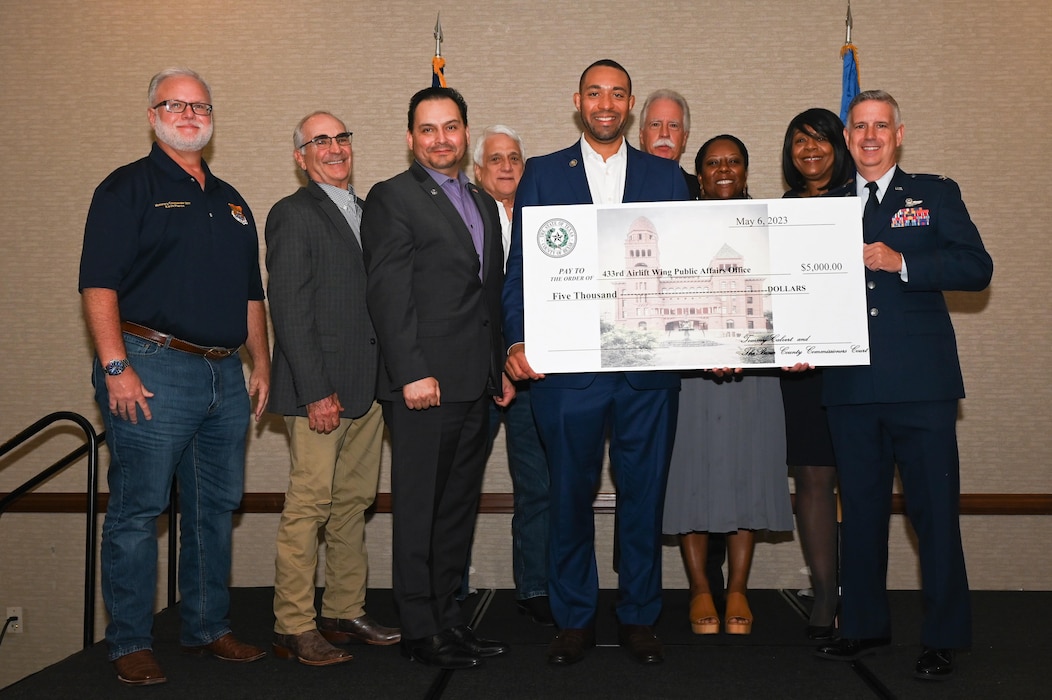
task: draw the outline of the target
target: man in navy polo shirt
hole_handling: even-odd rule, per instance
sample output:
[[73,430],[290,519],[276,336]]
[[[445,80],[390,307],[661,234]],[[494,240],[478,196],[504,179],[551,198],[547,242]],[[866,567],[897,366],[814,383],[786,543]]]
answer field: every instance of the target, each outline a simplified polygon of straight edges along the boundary
[[[178,477],[181,507],[179,579],[182,651],[241,663],[264,657],[264,650],[235,640],[229,629],[227,581],[230,573],[232,516],[242,497],[246,435],[252,410],[249,393],[256,398],[255,416],[258,421],[268,403],[270,362],[256,228],[247,204],[233,187],[213,176],[201,155],[212,134],[211,90],[201,77],[189,69],[175,68],[156,74],[149,85],[147,117],[157,137],[149,156],[113,171],[96,189],[86,223],[79,282],[85,318],[97,355],[92,369],[96,398],[103,415],[111,461],[108,476],[110,494],[101,550],[102,591],[110,619],[105,634],[120,681],[135,686],[167,681],[152,652],[152,624],[156,583],[156,520],[167,505],[174,475]],[[238,349],[244,344],[253,363],[247,392]]]

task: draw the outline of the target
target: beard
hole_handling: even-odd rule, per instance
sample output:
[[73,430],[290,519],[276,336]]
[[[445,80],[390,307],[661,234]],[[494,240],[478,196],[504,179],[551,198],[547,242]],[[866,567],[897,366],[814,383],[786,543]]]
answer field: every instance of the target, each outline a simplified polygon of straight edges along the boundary
[[582,123],[585,129],[600,143],[609,143],[617,140],[622,134],[625,123],[624,119],[608,124],[597,122],[582,118]]
[[195,134],[187,136],[179,132],[176,126],[167,124],[158,119],[154,125],[154,130],[158,140],[178,151],[194,152],[203,150],[210,140],[213,132],[213,125],[211,121],[201,126]]

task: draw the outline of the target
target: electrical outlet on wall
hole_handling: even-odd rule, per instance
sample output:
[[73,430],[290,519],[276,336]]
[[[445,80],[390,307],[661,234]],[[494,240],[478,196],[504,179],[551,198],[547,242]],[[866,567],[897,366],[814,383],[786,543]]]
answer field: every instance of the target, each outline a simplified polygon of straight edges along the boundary
[[24,630],[24,626],[23,607],[7,607],[7,613],[5,619],[16,618],[16,619],[8,624],[8,631],[14,634],[21,634]]

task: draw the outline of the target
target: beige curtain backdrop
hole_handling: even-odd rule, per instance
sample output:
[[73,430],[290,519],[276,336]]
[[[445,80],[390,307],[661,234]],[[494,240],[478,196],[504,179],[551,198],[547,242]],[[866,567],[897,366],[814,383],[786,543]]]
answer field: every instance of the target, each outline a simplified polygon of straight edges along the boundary
[[[595,58],[615,58],[631,72],[639,105],[654,88],[675,88],[691,102],[692,126],[685,167],[692,168],[694,149],[714,133],[729,132],[742,138],[751,152],[750,192],[759,197],[781,196],[780,147],[786,123],[799,111],[817,105],[838,111],[846,3],[841,0],[742,0],[554,3],[522,0],[450,3],[274,0],[98,1],[0,0],[0,150],[5,156],[0,189],[0,441],[51,411],[73,410],[102,426],[90,385],[91,348],[80,314],[77,279],[84,218],[94,188],[113,168],[146,155],[152,138],[145,116],[147,82],[153,73],[171,65],[187,65],[201,72],[214,88],[215,137],[206,155],[215,173],[238,187],[253,209],[261,233],[270,205],[302,184],[291,156],[292,127],[309,110],[330,109],[354,130],[355,185],[360,192],[406,168],[406,105],[412,92],[429,85],[435,11],[441,9],[448,83],[464,92],[474,130],[499,121],[520,130],[529,156],[565,147],[579,136],[571,99],[581,70]],[[902,164],[907,171],[941,173],[956,179],[996,264],[993,286],[984,294],[949,294],[968,389],[959,424],[964,493],[1050,493],[1049,380],[1050,217],[1046,203],[1051,29],[1045,4],[998,0],[857,0],[852,4],[863,88],[885,88],[899,99],[906,128]],[[0,687],[76,650],[80,639],[83,516],[15,513],[0,518],[0,611],[17,604],[25,609],[25,633],[6,637],[0,652]],[[988,589],[1047,589],[1052,578],[1052,518],[967,515],[962,523],[972,585]],[[276,514],[248,514],[237,518],[232,586],[271,586]],[[289,461],[281,422],[270,416],[251,430],[247,464],[248,492],[284,492]],[[476,586],[511,587],[510,515],[486,515],[478,532],[474,561]],[[751,585],[757,588],[806,586],[799,545],[788,536],[758,545]],[[0,492],[7,491],[78,444],[74,430],[56,427],[42,440],[0,461]],[[892,523],[890,586],[916,588],[918,576],[914,547],[901,517]],[[369,522],[372,587],[390,586],[389,516],[380,514]],[[616,585],[610,568],[612,516],[598,516],[601,584]],[[486,476],[486,491],[511,492],[505,456],[500,440]],[[665,549],[665,586],[685,587],[678,551]],[[47,492],[83,489],[79,466],[43,487]]]

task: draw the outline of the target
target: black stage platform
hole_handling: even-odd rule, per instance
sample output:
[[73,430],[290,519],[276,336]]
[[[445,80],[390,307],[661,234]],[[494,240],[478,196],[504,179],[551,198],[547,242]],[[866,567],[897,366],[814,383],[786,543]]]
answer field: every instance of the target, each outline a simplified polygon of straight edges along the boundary
[[[616,620],[606,611],[597,622],[598,646],[579,664],[567,668],[547,666],[544,652],[553,633],[517,614],[511,590],[485,590],[465,601],[465,610],[480,635],[505,640],[513,646],[509,656],[488,660],[482,668],[455,672],[433,670],[405,660],[397,647],[353,646],[354,662],[316,669],[272,657],[243,666],[179,653],[176,610],[165,610],[155,618],[155,652],[169,679],[167,684],[135,689],[119,683],[100,643],[0,691],[0,700],[56,698],[244,699],[284,698],[442,699],[649,698],[792,698],[811,699],[927,698],[1022,699],[1051,697],[1052,691],[1045,685],[1052,660],[1052,592],[973,592],[974,648],[959,655],[956,677],[946,682],[920,682],[910,675],[918,650],[920,594],[913,591],[891,592],[895,635],[893,647],[855,663],[831,662],[813,657],[814,643],[805,639],[802,603],[793,592],[766,590],[749,593],[756,621],[751,636],[694,636],[687,623],[688,594],[685,590],[667,591],[658,633],[665,643],[666,659],[662,666],[638,666],[616,643]],[[240,639],[268,648],[273,621],[271,587],[232,590],[231,626]],[[390,590],[369,591],[368,611],[382,623],[395,624]],[[604,590],[599,610],[610,611],[616,593]]]

